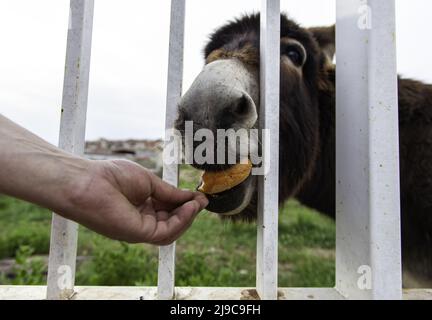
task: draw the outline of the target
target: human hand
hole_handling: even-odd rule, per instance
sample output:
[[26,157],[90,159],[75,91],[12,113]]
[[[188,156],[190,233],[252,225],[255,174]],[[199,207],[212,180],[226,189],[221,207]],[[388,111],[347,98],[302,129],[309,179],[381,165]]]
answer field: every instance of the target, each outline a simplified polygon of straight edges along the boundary
[[75,178],[81,180],[75,184],[79,190],[74,191],[70,206],[61,214],[97,232],[114,239],[134,243],[148,243],[162,246],[170,244],[180,237],[190,226],[197,214],[207,206],[208,201],[204,195],[174,188],[149,171],[132,162],[119,160],[113,161],[95,161],[89,162],[89,166],[84,175]]
[[111,238],[134,243],[145,242],[158,245],[167,245],[180,237],[191,224],[196,215],[209,204],[204,195],[187,191],[181,191],[169,185],[142,167],[132,162],[124,161],[92,161],[64,152],[0,115],[0,193],[34,203],[49,209],[64,217],[84,225],[93,230]]

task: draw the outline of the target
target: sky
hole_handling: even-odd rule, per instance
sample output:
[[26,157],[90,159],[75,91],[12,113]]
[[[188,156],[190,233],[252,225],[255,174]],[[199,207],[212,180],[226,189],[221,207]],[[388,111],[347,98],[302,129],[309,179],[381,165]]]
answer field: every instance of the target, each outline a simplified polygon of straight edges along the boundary
[[[169,32],[170,0],[95,0],[95,11],[86,135],[87,141],[101,138],[114,139],[156,139],[163,137],[164,129]],[[52,143],[57,145],[59,131],[69,7],[69,0],[0,0],[0,38],[2,42],[0,53],[0,113]],[[432,29],[432,0],[396,0],[397,16],[398,72],[404,76],[432,83],[432,44],[430,33]],[[184,79],[184,90],[188,88],[203,66],[202,50],[210,33],[227,21],[242,14],[259,10],[261,0],[187,0]],[[281,8],[292,18],[305,27],[331,24],[335,23],[335,0],[281,0]]]

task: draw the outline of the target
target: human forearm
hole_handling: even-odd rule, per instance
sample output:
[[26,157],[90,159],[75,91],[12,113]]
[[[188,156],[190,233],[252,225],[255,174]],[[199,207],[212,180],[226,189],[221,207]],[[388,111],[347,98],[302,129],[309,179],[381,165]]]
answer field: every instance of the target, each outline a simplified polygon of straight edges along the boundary
[[80,181],[79,177],[84,177],[90,162],[62,151],[0,115],[0,192],[12,196],[35,203],[59,212],[67,211],[70,206],[69,200],[74,197],[74,189],[79,193],[80,185],[86,181]]
[[207,206],[208,201],[202,194],[179,190],[164,182],[152,173],[137,164],[127,161],[90,161],[67,153],[51,145],[0,115],[0,192],[35,203],[50,209],[62,216],[80,223],[95,231],[114,239],[132,242],[143,242],[161,245],[172,243],[186,231],[199,211]]

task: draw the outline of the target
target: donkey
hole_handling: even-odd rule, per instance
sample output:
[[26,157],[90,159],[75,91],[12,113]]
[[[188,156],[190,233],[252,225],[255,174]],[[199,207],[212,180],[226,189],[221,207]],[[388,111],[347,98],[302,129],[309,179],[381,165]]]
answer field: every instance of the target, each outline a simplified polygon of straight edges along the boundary
[[[333,218],[335,217],[335,67],[332,63],[335,52],[335,26],[304,29],[282,14],[281,19],[280,59],[281,63],[280,106],[280,167],[279,174],[280,184],[279,197],[280,203],[292,197],[297,199],[303,204]],[[176,127],[180,132],[185,131],[185,121],[193,121],[195,130],[206,128],[216,133],[217,129],[252,129],[257,127],[260,104],[259,95],[259,61],[260,21],[259,14],[244,16],[225,25],[213,33],[204,49],[205,67],[179,103]],[[402,239],[404,286],[420,287],[432,284],[432,86],[412,80],[399,78],[400,152],[401,175]],[[240,185],[211,201],[209,210],[232,219],[253,220],[256,216],[257,189],[256,178],[252,176]],[[228,165],[204,164],[194,162],[194,166],[200,170],[215,171],[227,169]]]

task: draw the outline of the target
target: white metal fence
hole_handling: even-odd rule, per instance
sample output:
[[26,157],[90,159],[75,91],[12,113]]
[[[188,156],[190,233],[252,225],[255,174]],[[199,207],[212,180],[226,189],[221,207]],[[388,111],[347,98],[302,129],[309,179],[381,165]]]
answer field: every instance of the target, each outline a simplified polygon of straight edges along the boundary
[[[395,0],[337,0],[337,179],[337,209],[336,288],[278,288],[278,166],[279,96],[280,0],[262,0],[261,21],[261,127],[273,129],[269,150],[264,156],[270,163],[271,171],[259,182],[259,212],[257,242],[256,290],[261,299],[402,299],[402,292],[398,157],[398,115],[395,32]],[[39,299],[65,299],[73,297],[80,299],[101,299],[105,298],[126,299],[174,299],[229,299],[254,298],[252,291],[239,288],[175,288],[175,245],[160,248],[158,288],[96,288],[74,287],[75,266],[77,247],[77,225],[53,214],[47,291],[44,287],[0,287],[0,298]],[[83,154],[89,76],[94,0],[71,0],[60,138],[60,147],[79,155]],[[166,126],[168,130],[173,127],[177,106],[182,90],[185,13],[185,0],[172,0]],[[164,166],[164,179],[175,186],[178,182],[178,166]],[[407,297],[415,297],[422,292],[405,292]]]

